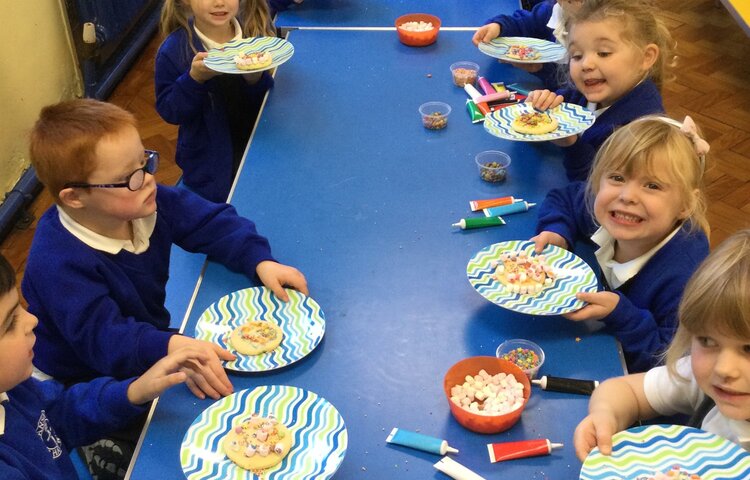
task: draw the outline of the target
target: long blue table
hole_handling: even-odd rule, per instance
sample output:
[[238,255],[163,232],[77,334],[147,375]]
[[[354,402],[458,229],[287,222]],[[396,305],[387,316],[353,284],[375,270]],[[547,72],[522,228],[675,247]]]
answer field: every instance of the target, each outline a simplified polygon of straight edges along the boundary
[[[540,344],[548,355],[540,374],[600,379],[623,374],[615,339],[597,332],[594,325],[570,322],[559,317],[530,316],[508,311],[488,302],[470,286],[465,265],[475,252],[495,242],[532,237],[536,214],[532,211],[507,217],[506,226],[468,231],[453,229],[450,224],[470,214],[468,200],[510,195],[541,202],[548,189],[565,184],[560,153],[553,145],[509,142],[488,135],[480,124],[472,124],[465,109],[466,94],[452,83],[449,65],[456,60],[477,61],[490,81],[529,81],[531,77],[480,53],[470,42],[471,32],[443,32],[434,46],[412,49],[399,43],[394,32],[380,31],[291,31],[296,55],[280,68],[251,142],[231,199],[239,213],[253,219],[268,238],[279,261],[298,267],[308,278],[310,293],[326,313],[326,333],[320,345],[308,356],[287,368],[260,374],[230,375],[236,390],[271,384],[299,386],[325,398],[337,408],[346,422],[349,439],[347,454],[334,479],[409,479],[446,478],[432,466],[440,457],[384,443],[388,432],[395,426],[444,438],[461,451],[455,459],[487,478],[574,479],[581,467],[572,447],[573,429],[586,412],[588,397],[534,390],[520,422],[503,434],[483,435],[466,430],[452,418],[442,387],[444,373],[457,361],[474,355],[493,355],[498,344],[509,338],[527,338]],[[132,470],[132,478],[180,478],[179,448],[184,434],[197,415],[214,402],[193,397],[185,387],[174,388],[161,397],[152,414]],[[253,285],[252,280],[209,262],[183,331],[191,335],[202,311],[225,294]],[[490,465],[485,443],[542,437],[565,443],[565,447],[548,456]],[[480,180],[473,155],[488,148],[509,152],[513,160],[505,184],[491,184]],[[441,99],[454,107],[446,130],[425,130],[417,110],[421,102]]]
[[417,2],[412,0],[307,0],[299,5],[294,5],[277,15],[276,26],[284,28],[326,27],[393,27],[395,19],[407,13],[429,13],[440,17],[443,27],[477,27],[483,25],[487,19],[503,13],[509,14],[519,8],[519,0],[493,0],[489,1],[473,0],[421,0]]

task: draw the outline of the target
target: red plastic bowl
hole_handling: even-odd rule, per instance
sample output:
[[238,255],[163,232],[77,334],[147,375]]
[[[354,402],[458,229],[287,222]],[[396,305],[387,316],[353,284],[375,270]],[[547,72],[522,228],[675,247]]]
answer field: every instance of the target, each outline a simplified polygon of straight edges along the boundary
[[[426,46],[434,43],[437,39],[441,23],[440,19],[436,16],[422,13],[414,13],[400,16],[396,19],[395,24],[399,39],[403,44],[411,46]],[[431,30],[420,32],[409,31],[399,27],[406,22],[420,22],[431,22],[433,26]]]
[[[478,356],[467,358],[456,363],[449,369],[444,378],[444,391],[452,414],[459,424],[474,432],[490,434],[504,431],[510,428],[519,420],[531,394],[531,386],[528,378],[520,368],[511,362],[491,356]],[[490,375],[501,373],[512,374],[524,387],[524,402],[522,406],[511,412],[501,415],[483,415],[474,413],[461,407],[450,400],[450,390],[456,385],[463,384],[467,375],[475,376],[482,368]]]

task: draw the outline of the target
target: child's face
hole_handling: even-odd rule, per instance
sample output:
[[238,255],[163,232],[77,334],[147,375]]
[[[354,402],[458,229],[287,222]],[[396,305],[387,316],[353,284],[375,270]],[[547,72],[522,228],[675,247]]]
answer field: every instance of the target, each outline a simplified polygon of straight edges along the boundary
[[737,420],[750,420],[750,341],[725,336],[712,331],[711,336],[693,336],[691,351],[691,358],[693,373],[700,388],[710,397],[714,400],[721,413],[726,417]]
[[35,338],[33,331],[37,324],[37,318],[25,310],[19,303],[19,295],[15,288],[9,292],[0,296],[0,392],[6,392],[30,377],[33,369],[32,363]]
[[[87,217],[94,223],[102,227],[100,233],[106,234],[107,229],[135,219],[148,216],[156,210],[156,183],[153,175],[146,173],[143,186],[138,191],[132,191],[127,188],[91,188],[78,190],[78,197],[85,208]],[[106,184],[126,182],[129,175],[145,165],[144,148],[137,130],[132,127],[128,127],[114,136],[102,138],[97,145],[96,150],[97,166],[86,181],[91,184]]]
[[195,19],[195,23],[199,30],[206,33],[227,27],[230,23],[232,18],[237,16],[239,5],[239,0],[188,0],[187,2]]
[[650,44],[642,51],[635,45],[622,39],[622,24],[613,19],[593,22],[587,21],[574,25],[570,32],[570,41],[568,49],[570,57],[570,75],[578,90],[591,102],[605,106],[609,106],[634,88],[644,77],[656,60],[658,52],[656,45]]
[[654,172],[650,173],[635,171],[628,174],[616,171],[605,171],[599,182],[599,189],[594,202],[594,212],[596,219],[616,240],[618,248],[638,256],[653,248],[675,228],[678,221],[685,218],[689,212],[684,199],[662,162],[654,161]]

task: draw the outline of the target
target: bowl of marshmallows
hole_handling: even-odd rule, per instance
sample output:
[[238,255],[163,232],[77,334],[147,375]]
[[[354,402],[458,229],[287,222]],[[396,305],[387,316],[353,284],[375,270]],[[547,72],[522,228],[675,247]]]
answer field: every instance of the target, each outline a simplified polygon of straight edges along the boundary
[[426,46],[434,43],[437,39],[441,23],[440,19],[436,16],[428,14],[418,13],[413,13],[400,16],[395,21],[395,25],[398,35],[399,40],[404,44],[410,46]]

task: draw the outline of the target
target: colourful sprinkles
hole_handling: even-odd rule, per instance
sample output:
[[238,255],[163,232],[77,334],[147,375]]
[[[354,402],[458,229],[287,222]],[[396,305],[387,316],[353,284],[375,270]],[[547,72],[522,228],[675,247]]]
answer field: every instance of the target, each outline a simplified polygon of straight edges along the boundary
[[532,350],[526,348],[518,347],[503,355],[501,358],[517,365],[523,370],[530,370],[540,365],[540,357]]

